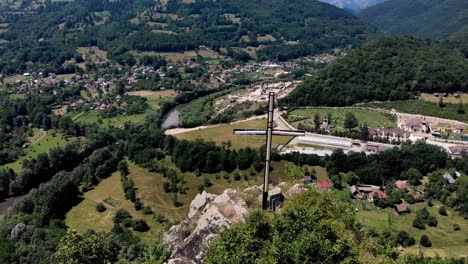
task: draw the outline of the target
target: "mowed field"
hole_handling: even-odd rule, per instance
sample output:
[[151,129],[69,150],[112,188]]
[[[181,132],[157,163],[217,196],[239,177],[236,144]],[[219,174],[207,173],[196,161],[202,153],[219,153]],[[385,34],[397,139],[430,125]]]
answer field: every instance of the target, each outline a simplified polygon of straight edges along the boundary
[[120,115],[116,117],[108,118],[101,118],[99,115],[99,111],[93,110],[94,111],[89,111],[71,114],[73,121],[77,122],[81,122],[89,124],[90,123],[97,123],[105,127],[123,127],[124,123],[128,122],[137,123],[143,122],[147,113],[142,114],[130,115]]
[[[219,144],[230,141],[234,149],[247,148],[245,147],[258,148],[265,144],[265,136],[255,136],[233,135],[233,129],[251,129],[255,128],[262,129],[266,129],[266,119],[255,119],[253,120],[245,121],[231,124],[195,130],[175,135],[178,139],[194,140],[199,139],[203,139],[207,141],[213,141]],[[291,139],[291,137],[277,136],[273,138],[273,144],[287,144]]]
[[[424,255],[433,257],[437,255],[445,257],[468,257],[468,243],[464,240],[468,238],[468,221],[455,212],[448,210],[448,216],[443,216],[438,213],[439,203],[429,208],[426,203],[422,203],[410,205],[411,213],[402,215],[395,215],[390,208],[384,209],[378,209],[371,205],[367,205],[371,210],[363,210],[363,202],[356,202],[356,206],[359,210],[357,214],[358,221],[366,228],[373,228],[380,233],[385,230],[391,230],[396,232],[401,231],[406,231],[415,239],[416,245],[404,249],[404,253],[418,254],[419,251],[423,251]],[[426,226],[426,230],[422,230],[412,227],[412,223],[418,210],[421,209],[426,206],[430,214],[436,217],[438,221],[437,227],[432,227]],[[419,245],[419,240],[423,234],[426,234],[432,242],[432,247],[426,248]],[[454,231],[453,224],[459,224],[461,231]]]
[[67,141],[74,140],[73,138],[69,139],[64,139],[62,134],[58,133],[55,134],[51,131],[46,132],[38,129],[34,129],[34,135],[27,140],[32,144],[24,149],[26,155],[19,158],[19,159],[12,163],[2,165],[0,168],[10,168],[19,173],[21,170],[23,161],[35,158],[41,153],[49,153],[50,149],[59,146],[66,146]]
[[[125,209],[132,215],[133,219],[144,219],[150,227],[150,230],[142,233],[133,231],[135,235],[145,240],[149,240],[158,238],[164,229],[163,225],[155,221],[153,215],[144,215],[140,209],[140,211],[136,211],[132,202],[125,199],[119,172],[115,172],[108,178],[103,180],[92,190],[85,193],[82,201],[68,212],[65,219],[67,226],[76,230],[81,233],[83,233],[90,229],[97,231],[103,231],[110,232],[113,226],[113,218],[117,209]],[[101,213],[96,211],[96,204],[101,202],[106,206],[107,210]],[[102,201],[108,198],[111,198],[119,203],[120,205],[114,207]]]
[[308,119],[293,123],[293,125],[297,125],[300,122],[309,122],[313,123],[313,120],[316,113],[318,113],[321,119],[326,118],[330,113],[332,117],[332,127],[342,130],[345,128],[343,126],[346,114],[346,113],[350,112],[354,114],[358,120],[359,124],[367,123],[368,127],[377,128],[393,128],[397,126],[396,120],[396,116],[391,115],[369,110],[360,109],[338,108],[310,108],[306,109],[301,109],[293,110],[289,115],[298,116],[309,117]]
[[[463,93],[459,93],[460,97],[458,98],[456,98],[452,95],[454,94],[450,94],[446,97],[441,97],[443,98],[443,102],[448,103],[457,104],[461,102],[465,104],[467,104],[468,102],[468,94]],[[438,103],[440,99],[432,94],[426,93],[422,93],[419,97],[420,100],[429,102]]]
[[[172,194],[164,191],[162,187],[164,180],[163,176],[158,173],[153,173],[129,161],[130,178],[134,181],[137,195],[146,206],[150,206],[155,213],[162,215],[171,220],[181,220],[187,217],[189,210],[190,203],[198,193],[198,187],[206,177],[211,181],[212,185],[205,190],[210,193],[221,194],[226,188],[238,188],[242,189],[256,185],[261,185],[263,178],[263,174],[250,169],[245,171],[235,171],[229,175],[228,179],[225,178],[226,173],[208,174],[204,174],[197,176],[192,173],[181,173],[170,161],[170,157],[166,157],[165,163],[170,167],[176,169],[177,173],[183,177],[185,190],[185,194],[178,194],[178,201],[183,204],[178,207],[174,206],[172,202]],[[138,219],[142,218],[147,222],[151,229],[150,231],[143,233],[134,232],[143,239],[154,239],[166,226],[155,221],[153,215],[143,215],[141,211],[136,211],[133,204],[129,201],[125,200],[124,194],[120,180],[120,173],[116,172],[110,177],[101,181],[94,189],[85,193],[82,201],[76,206],[66,215],[66,224],[82,233],[91,228],[97,231],[111,231],[113,224],[113,218],[117,210],[122,208],[128,211],[134,218]],[[271,178],[273,183],[287,180],[285,174],[285,162],[272,162],[273,169]],[[101,202],[108,208],[104,213],[98,213],[95,208],[96,204]],[[112,206],[104,202],[108,197],[118,202],[118,206]],[[323,172],[324,168],[314,167],[321,178],[326,176]],[[236,182],[233,177],[234,173],[239,173],[243,176]]]
[[154,108],[160,108],[161,103],[165,101],[172,100],[170,99],[176,97],[178,93],[176,91],[167,89],[169,90],[151,91],[146,90],[138,91],[133,91],[126,93],[129,95],[135,96],[139,96],[147,98],[148,102],[149,105]]

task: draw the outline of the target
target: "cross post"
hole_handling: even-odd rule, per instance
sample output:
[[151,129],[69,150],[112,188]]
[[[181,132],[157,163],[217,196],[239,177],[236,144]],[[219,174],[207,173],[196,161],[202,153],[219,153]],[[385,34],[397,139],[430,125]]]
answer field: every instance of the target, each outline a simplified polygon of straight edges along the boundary
[[263,190],[262,199],[262,210],[264,211],[268,209],[268,190],[270,171],[270,166],[273,135],[286,136],[305,136],[305,131],[295,130],[275,130],[273,127],[274,111],[274,107],[275,93],[270,91],[269,96],[268,107],[267,128],[266,130],[256,129],[234,129],[234,134],[239,135],[266,135],[266,146],[264,176]]

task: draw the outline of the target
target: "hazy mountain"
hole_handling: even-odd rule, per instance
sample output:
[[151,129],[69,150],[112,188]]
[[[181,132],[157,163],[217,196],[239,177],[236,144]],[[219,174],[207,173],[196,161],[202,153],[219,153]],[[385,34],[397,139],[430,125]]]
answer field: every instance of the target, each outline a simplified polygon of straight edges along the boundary
[[334,5],[340,8],[351,10],[351,11],[356,12],[368,7],[382,2],[387,0],[320,0],[320,1]]
[[388,1],[372,6],[358,13],[362,18],[375,25],[386,33],[400,35],[413,35],[422,37],[439,38],[446,38],[459,31],[464,27],[468,25],[468,1],[464,0],[388,0]]

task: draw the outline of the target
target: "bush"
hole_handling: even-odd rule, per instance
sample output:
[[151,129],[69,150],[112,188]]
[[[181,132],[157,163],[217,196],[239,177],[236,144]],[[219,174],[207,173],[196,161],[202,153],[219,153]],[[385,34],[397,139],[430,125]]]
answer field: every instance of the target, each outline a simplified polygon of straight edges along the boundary
[[123,226],[128,228],[132,226],[133,224],[133,220],[131,218],[127,218],[122,220],[122,224]]
[[437,227],[438,222],[436,218],[434,216],[430,216],[427,218],[427,222],[429,226],[433,227]]
[[207,188],[208,187],[212,186],[212,182],[207,178],[205,177],[203,181],[203,186]]
[[135,210],[139,211],[140,210],[142,209],[144,205],[140,200],[140,199],[137,198],[134,203],[134,206]]
[[124,232],[123,228],[121,227],[119,223],[114,223],[114,225],[111,231],[112,233],[119,234]]
[[460,226],[458,224],[454,224],[453,227],[454,231],[457,231],[461,230]]
[[416,217],[413,221],[412,226],[419,229],[424,230],[425,228],[425,223],[424,219],[420,218],[421,217]]
[[141,232],[145,232],[149,230],[150,228],[146,222],[145,220],[141,219],[134,221],[132,226],[135,231]]
[[411,237],[410,236],[406,231],[400,231],[397,236],[396,240],[397,244],[399,244],[405,247],[409,247],[415,244],[415,239]]
[[447,216],[447,211],[445,207],[446,206],[441,206],[438,211],[440,215]]
[[234,180],[236,181],[240,181],[241,177],[242,176],[238,173],[235,173],[234,176]]
[[106,211],[107,208],[105,207],[103,203],[98,203],[96,206],[96,211],[100,213]]
[[153,214],[153,213],[152,209],[148,206],[144,206],[146,207],[143,207],[143,214],[147,215],[152,214]]
[[427,235],[423,234],[425,235],[422,235],[420,240],[420,244],[425,247],[430,247],[432,246],[432,242],[430,240]]
[[119,209],[116,213],[113,220],[115,224],[116,223],[120,223],[125,219],[131,219],[132,217],[129,213],[129,212],[124,209]]

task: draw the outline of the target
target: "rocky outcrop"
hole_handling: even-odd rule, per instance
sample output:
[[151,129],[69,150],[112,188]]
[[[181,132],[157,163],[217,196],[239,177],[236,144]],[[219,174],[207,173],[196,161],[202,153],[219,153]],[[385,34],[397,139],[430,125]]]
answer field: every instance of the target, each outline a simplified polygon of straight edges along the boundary
[[21,236],[27,229],[27,228],[26,224],[25,224],[21,222],[21,223],[16,224],[12,230],[11,229],[10,238],[13,240],[18,240]]
[[204,255],[209,244],[223,230],[231,226],[238,221],[242,221],[247,213],[247,206],[236,190],[228,189],[220,195],[215,195],[204,192],[197,195],[190,205],[190,209],[187,220],[178,225],[173,226],[164,236],[164,241],[172,253],[168,264],[186,264],[201,263]]

